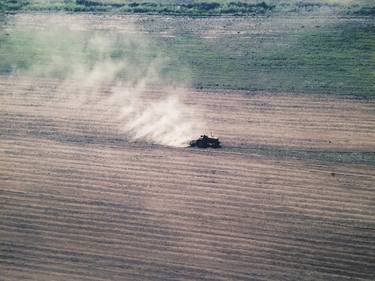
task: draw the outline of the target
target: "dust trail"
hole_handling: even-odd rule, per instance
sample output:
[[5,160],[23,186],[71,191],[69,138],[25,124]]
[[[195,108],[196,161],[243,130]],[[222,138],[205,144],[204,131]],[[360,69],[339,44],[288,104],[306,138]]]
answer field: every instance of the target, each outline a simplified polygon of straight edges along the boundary
[[35,77],[58,78],[60,82],[56,92],[60,93],[58,97],[53,97],[53,103],[62,103],[63,107],[68,108],[76,112],[83,112],[85,116],[90,115],[94,118],[104,118],[109,122],[116,125],[118,133],[130,140],[140,140],[158,144],[173,146],[184,146],[193,137],[196,126],[192,120],[194,115],[192,108],[184,104],[180,97],[187,94],[186,90],[189,86],[188,82],[182,84],[174,79],[167,70],[170,63],[178,63],[164,54],[162,49],[145,35],[138,32],[136,26],[128,24],[125,32],[118,32],[111,30],[93,30],[87,22],[80,22],[76,17],[67,15],[50,16],[46,15],[26,16],[15,17],[8,32],[9,36],[7,40],[25,44],[22,56],[9,61],[13,73]]

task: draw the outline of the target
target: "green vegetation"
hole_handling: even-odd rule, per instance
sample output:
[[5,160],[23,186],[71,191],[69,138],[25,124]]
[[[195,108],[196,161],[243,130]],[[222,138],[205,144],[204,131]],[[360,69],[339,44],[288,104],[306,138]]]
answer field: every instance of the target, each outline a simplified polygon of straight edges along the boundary
[[[106,63],[110,63],[114,67],[121,67],[117,79],[134,80],[141,80],[152,64],[152,69],[158,72],[154,82],[157,83],[159,79],[167,83],[173,84],[177,81],[186,81],[186,69],[180,68],[184,76],[179,78],[177,74],[171,73],[172,69],[157,63],[167,61],[173,65],[179,65],[173,58],[165,58],[162,51],[154,45],[150,47],[147,39],[130,34],[109,34],[105,32],[81,31],[72,31],[64,26],[51,26],[47,30],[43,29],[40,30],[24,26],[0,33],[0,74],[4,75],[15,74],[22,74],[36,77],[59,78],[57,79],[74,78],[82,72],[87,72],[102,64],[106,68]],[[56,34],[63,34],[57,37]]]
[[12,11],[10,12],[19,11],[23,9],[26,8],[30,5],[30,1],[28,0],[3,0],[1,1],[0,2],[0,12],[7,12]]
[[[170,58],[160,71],[165,80],[180,83],[192,80],[192,87],[255,90],[263,91],[349,94],[361,96],[375,96],[375,22],[371,16],[374,12],[375,6],[368,1],[358,1],[354,4],[345,5],[338,1],[312,1],[308,2],[296,1],[231,1],[221,0],[204,2],[200,1],[169,1],[83,0],[8,0],[1,3],[0,9],[9,11],[46,10],[90,11],[120,11],[130,13],[182,14],[193,15],[235,14],[239,15],[254,14],[268,15],[257,17],[244,17],[241,25],[231,25],[236,16],[212,24],[207,21],[210,26],[200,27],[200,18],[189,19],[189,23],[182,17],[174,17],[167,22],[172,36],[162,37],[158,35],[164,27],[163,17],[150,17],[149,26],[141,27],[153,36],[152,48],[144,48],[127,44],[125,36],[107,39],[113,43],[105,52],[99,54],[95,47],[87,47],[87,43],[92,34],[62,31],[42,33],[31,30],[13,30],[0,32],[0,74],[23,73],[39,76],[66,77],[77,62],[85,67],[91,67],[104,56],[114,61],[130,60],[139,66],[139,75],[152,60],[161,55]],[[305,13],[294,13],[291,20],[277,13],[281,11],[304,12],[319,11],[326,15],[322,23],[312,20],[308,21]],[[349,20],[332,21],[324,23],[338,6],[347,14],[356,15]],[[205,36],[205,31],[212,31],[213,36]],[[56,38],[55,34],[64,34],[64,37]],[[324,9],[331,9],[327,15]],[[252,30],[253,24],[257,29]]]
[[304,1],[286,0],[282,1],[270,0],[261,1],[257,0],[250,0],[236,1],[232,0],[182,1],[178,0],[172,1],[165,0],[159,1],[151,0],[147,1],[133,0],[4,0],[4,4],[1,4],[0,9],[10,12],[16,12],[20,10],[27,11],[59,11],[82,12],[107,12],[130,13],[162,14],[175,15],[205,16],[210,15],[259,15],[273,13],[297,12],[334,11],[351,14],[369,15],[373,15],[375,10],[375,5],[370,1],[360,1],[355,4],[345,4],[346,1]]
[[362,6],[357,4],[350,7],[350,9],[348,9],[348,14],[359,16],[374,16],[375,14],[375,4],[370,5],[366,5]]
[[[254,90],[262,90],[278,92],[297,92],[349,94],[363,96],[375,96],[375,26],[354,22],[341,25],[301,29],[296,32],[251,36],[230,35],[212,39],[207,39],[192,35],[172,38],[166,40],[167,48],[176,54],[181,61],[188,65],[191,70],[192,80],[196,88],[220,88]],[[174,71],[179,72],[178,67]]]
[[[168,58],[159,70],[163,80],[179,83],[192,82],[192,87],[203,88],[236,89],[281,92],[329,93],[365,96],[375,96],[375,25],[373,21],[365,20],[353,20],[337,23],[293,29],[293,25],[302,25],[300,16],[291,22],[277,16],[253,21],[255,24],[261,21],[264,26],[258,28],[256,34],[247,33],[246,26],[241,29],[225,30],[222,26],[224,33],[215,33],[215,37],[206,37],[199,34],[203,29],[193,30],[200,22],[192,20],[185,27],[177,20],[167,22],[176,25],[171,27],[176,36],[153,36],[151,47],[143,47],[143,41],[135,41],[137,45],[127,43],[127,34],[105,35],[111,44],[104,51],[89,42],[93,36],[92,31],[80,32],[69,32],[52,29],[48,32],[37,32],[33,30],[11,30],[0,34],[0,74],[23,73],[36,76],[65,77],[71,74],[77,64],[88,69],[105,58],[117,62],[125,61],[138,66],[136,70],[123,70],[122,75],[142,75],[143,71],[157,57]],[[159,34],[162,18],[155,17],[147,28],[151,34]],[[276,29],[278,25],[291,25],[282,31],[270,32],[261,28]],[[56,34],[65,34],[57,38]]]
[[[0,73],[4,74],[17,73],[27,73],[39,76],[46,76],[59,77],[69,70],[67,67],[71,61],[82,61],[82,55],[78,52],[73,51],[79,43],[79,41],[77,37],[70,33],[65,33],[65,37],[63,41],[58,38],[51,39],[56,36],[50,32],[39,33],[34,30],[26,29],[24,30],[13,30],[8,33],[4,33],[0,38],[1,53],[0,54]],[[58,57],[63,58],[64,56],[66,64],[61,64],[56,61],[56,53],[60,53]],[[54,69],[52,69],[46,65],[52,58],[55,58],[55,64]]]
[[211,2],[193,2],[188,4],[182,3],[163,3],[163,1],[147,2],[112,1],[90,0],[75,0],[53,1],[33,1],[23,0],[23,4],[18,4],[16,0],[8,0],[9,4],[5,6],[8,11],[17,11],[21,9],[25,11],[63,11],[86,12],[109,12],[132,13],[162,14],[185,15],[208,15],[231,14],[243,15],[256,14],[264,14],[270,11],[274,8],[274,5],[269,5],[264,2],[254,3],[232,2],[225,3]]
[[375,69],[375,25],[368,25],[346,24],[345,25],[333,26],[322,31],[314,31],[299,35],[299,40],[297,45],[293,48],[281,51],[279,55],[282,59],[289,60],[297,62],[292,77],[299,77],[303,83],[298,83],[297,79],[293,79],[293,83],[302,91],[310,91],[328,92],[348,94],[356,94],[369,96],[375,94],[375,78],[373,70]]

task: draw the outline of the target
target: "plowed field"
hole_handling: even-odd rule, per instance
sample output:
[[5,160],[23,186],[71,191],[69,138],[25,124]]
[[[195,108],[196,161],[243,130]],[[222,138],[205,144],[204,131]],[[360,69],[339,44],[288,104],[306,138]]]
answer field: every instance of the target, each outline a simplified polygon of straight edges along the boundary
[[[374,162],[375,140],[375,101],[347,97],[219,91],[215,92],[191,91],[181,99],[195,111],[194,118],[221,137],[224,149],[214,150],[170,147],[131,141],[117,131],[117,121],[106,118],[106,111],[99,108],[79,110],[63,103],[51,103],[51,96],[56,95],[57,81],[1,77],[0,83],[1,107],[0,161],[0,280],[325,280],[375,280],[375,243],[375,175]],[[150,93],[150,99],[162,94],[156,90]]]

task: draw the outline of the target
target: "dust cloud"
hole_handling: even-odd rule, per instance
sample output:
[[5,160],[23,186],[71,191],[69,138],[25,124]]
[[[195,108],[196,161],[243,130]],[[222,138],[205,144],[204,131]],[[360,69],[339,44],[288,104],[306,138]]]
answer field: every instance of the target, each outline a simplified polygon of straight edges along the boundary
[[[189,84],[189,79],[183,83],[173,78],[173,74],[168,73],[168,64],[177,62],[164,53],[162,48],[144,33],[140,32],[134,24],[127,23],[126,29],[119,31],[100,29],[100,24],[93,28],[89,23],[67,15],[49,16],[44,15],[31,19],[26,19],[21,16],[13,20],[9,32],[11,40],[24,42],[25,46],[23,54],[15,60],[25,60],[21,66],[14,63],[12,67],[13,73],[20,75],[27,75],[44,79],[57,79],[58,85],[52,100],[68,109],[65,114],[74,111],[86,116],[98,117],[116,125],[118,134],[129,140],[136,141],[141,141],[170,146],[185,146],[194,135],[194,130],[196,126],[192,120],[194,115],[193,109],[184,103],[180,97],[186,95]],[[33,25],[27,25],[30,21],[34,21]]]

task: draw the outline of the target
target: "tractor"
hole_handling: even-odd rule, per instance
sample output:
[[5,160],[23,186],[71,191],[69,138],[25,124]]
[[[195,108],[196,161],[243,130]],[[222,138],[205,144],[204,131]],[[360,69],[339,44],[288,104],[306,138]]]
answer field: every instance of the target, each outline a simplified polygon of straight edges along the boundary
[[210,136],[212,137],[210,137],[206,135],[201,135],[200,138],[191,141],[190,143],[190,147],[207,148],[221,148],[221,145],[219,139],[216,137]]

